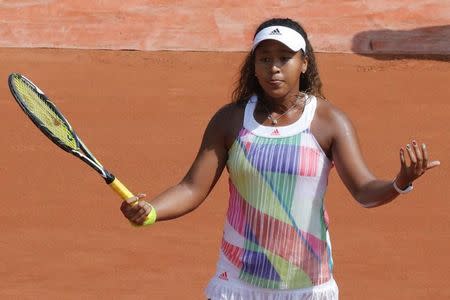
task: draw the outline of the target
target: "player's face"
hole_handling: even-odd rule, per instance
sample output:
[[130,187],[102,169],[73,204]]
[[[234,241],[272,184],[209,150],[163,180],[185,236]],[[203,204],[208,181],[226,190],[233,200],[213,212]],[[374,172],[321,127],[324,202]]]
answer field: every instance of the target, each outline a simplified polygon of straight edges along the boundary
[[287,98],[293,95],[297,95],[299,90],[300,82],[300,75],[302,71],[306,71],[307,63],[300,52],[294,52],[282,43],[274,40],[266,40],[261,42],[255,50],[255,74],[261,87],[267,96],[276,99],[283,98]]

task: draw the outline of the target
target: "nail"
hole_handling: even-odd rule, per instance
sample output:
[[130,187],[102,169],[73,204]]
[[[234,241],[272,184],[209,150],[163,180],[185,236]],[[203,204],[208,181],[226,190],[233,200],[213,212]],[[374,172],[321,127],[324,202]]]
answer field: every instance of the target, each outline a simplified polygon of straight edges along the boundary
[[410,149],[410,144],[407,144],[406,147],[408,149]]
[[412,141],[412,142],[415,147],[417,144],[415,140]]

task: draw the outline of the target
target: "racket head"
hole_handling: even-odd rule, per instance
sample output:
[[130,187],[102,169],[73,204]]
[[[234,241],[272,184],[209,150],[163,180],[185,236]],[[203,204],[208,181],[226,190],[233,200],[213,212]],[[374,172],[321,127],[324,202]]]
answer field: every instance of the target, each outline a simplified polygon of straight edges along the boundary
[[80,143],[78,138],[68,121],[46,95],[30,80],[24,76],[18,73],[13,73],[9,75],[8,80],[9,87],[12,94],[19,105],[25,113],[40,130],[52,141],[59,147],[68,152],[79,152],[80,148]]

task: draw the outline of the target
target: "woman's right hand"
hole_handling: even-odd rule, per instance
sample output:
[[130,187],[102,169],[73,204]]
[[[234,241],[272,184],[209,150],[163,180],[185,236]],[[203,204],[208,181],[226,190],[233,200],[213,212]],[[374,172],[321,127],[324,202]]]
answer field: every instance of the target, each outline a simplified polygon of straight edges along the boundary
[[136,225],[142,225],[151,211],[153,207],[147,202],[142,200],[147,195],[143,194],[139,194],[126,200],[122,202],[120,209],[125,217],[131,222]]

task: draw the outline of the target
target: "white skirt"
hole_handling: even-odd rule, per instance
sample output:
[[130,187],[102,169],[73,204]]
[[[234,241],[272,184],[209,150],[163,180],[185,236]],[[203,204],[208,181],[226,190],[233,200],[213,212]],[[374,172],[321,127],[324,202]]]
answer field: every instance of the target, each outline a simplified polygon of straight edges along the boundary
[[253,287],[239,282],[222,280],[215,276],[209,283],[205,291],[208,299],[215,300],[338,300],[338,288],[334,278],[323,284],[307,288],[298,289],[278,290],[268,289],[257,287]]

